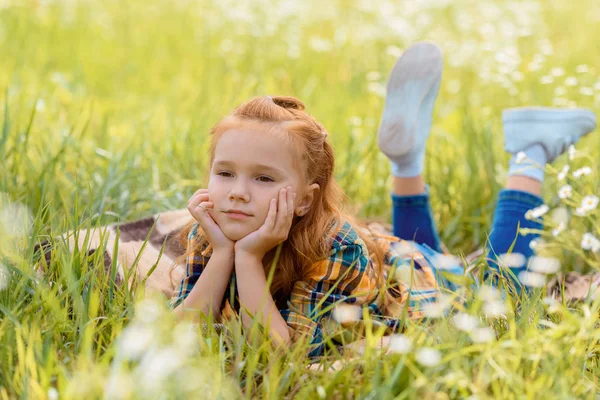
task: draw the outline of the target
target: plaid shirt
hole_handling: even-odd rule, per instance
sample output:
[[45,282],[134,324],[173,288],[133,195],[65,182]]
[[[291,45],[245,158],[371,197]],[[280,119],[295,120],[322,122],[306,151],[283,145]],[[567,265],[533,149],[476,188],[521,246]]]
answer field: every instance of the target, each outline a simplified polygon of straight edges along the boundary
[[[409,318],[423,318],[422,304],[434,301],[442,285],[448,288],[451,284],[439,276],[432,262],[438,254],[429,247],[401,240],[395,237],[376,234],[375,239],[384,252],[383,276],[386,283],[393,273],[394,285],[387,287],[388,293],[397,300],[391,305],[383,306],[379,292],[380,286],[375,267],[365,244],[356,231],[349,223],[345,221],[339,230],[335,225],[329,238],[330,250],[326,258],[313,264],[304,278],[295,283],[286,308],[279,310],[282,316],[295,333],[293,340],[305,335],[309,337],[312,346],[309,356],[315,356],[321,354],[324,348],[324,339],[339,329],[339,324],[332,319],[332,312],[335,305],[342,303],[366,307],[373,323],[386,325],[391,331],[401,327],[400,316],[405,310]],[[206,248],[199,254],[190,254],[187,261],[186,274],[172,302],[173,307],[178,305],[189,293],[200,276],[210,257],[211,248]],[[195,224],[188,238],[188,246],[191,246],[197,235],[198,226]],[[235,275],[230,282],[230,289],[235,292]],[[457,266],[454,272],[461,273],[460,267]]]

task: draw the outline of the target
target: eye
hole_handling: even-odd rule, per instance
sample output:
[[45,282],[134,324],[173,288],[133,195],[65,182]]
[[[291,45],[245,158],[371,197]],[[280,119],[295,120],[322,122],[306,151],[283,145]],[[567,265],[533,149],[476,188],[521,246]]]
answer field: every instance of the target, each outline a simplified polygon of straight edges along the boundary
[[262,182],[274,182],[274,181],[271,177],[265,176],[259,176],[257,179]]
[[219,176],[227,177],[231,177],[234,176],[230,173],[226,171],[221,171],[216,174]]

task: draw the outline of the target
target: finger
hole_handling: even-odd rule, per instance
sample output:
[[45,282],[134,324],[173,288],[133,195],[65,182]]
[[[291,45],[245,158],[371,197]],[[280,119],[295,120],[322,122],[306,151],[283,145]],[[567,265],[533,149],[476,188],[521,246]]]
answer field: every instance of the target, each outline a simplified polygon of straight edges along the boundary
[[287,213],[288,213],[288,217],[292,217],[294,212],[296,195],[296,194],[291,187],[288,193],[288,203],[287,201],[288,206]]
[[285,188],[280,190],[278,198],[278,202],[277,213],[275,224],[275,229],[277,229],[284,225],[287,217],[287,188]]
[[275,199],[271,199],[269,209],[267,216],[265,220],[264,226],[268,228],[269,230],[273,230],[275,226],[277,213],[277,200]]
[[204,229],[208,229],[213,228],[216,224],[216,222],[211,214],[213,210],[214,204],[211,202],[204,202],[199,205],[194,207],[190,207],[189,210],[191,214],[194,218],[200,225]]
[[196,196],[202,193],[208,193],[208,189],[204,188],[200,188],[202,189],[199,189],[192,195],[188,201],[188,203]]
[[207,193],[199,193],[191,198],[188,203],[188,206],[196,206],[200,204],[201,202],[208,201],[209,197]]

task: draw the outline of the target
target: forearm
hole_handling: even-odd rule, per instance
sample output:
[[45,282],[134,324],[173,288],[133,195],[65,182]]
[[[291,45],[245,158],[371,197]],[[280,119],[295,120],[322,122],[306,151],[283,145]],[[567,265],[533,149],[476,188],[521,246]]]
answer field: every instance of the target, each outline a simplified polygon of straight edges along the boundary
[[198,310],[207,315],[211,309],[214,316],[218,316],[220,311],[220,306],[225,291],[229,282],[233,268],[234,262],[234,258],[233,251],[224,251],[222,252],[214,252],[211,257],[195,285],[187,297],[174,311],[179,318],[183,317],[186,310],[194,310],[196,316]]
[[[269,334],[281,344],[288,345],[290,341],[290,335],[288,326],[276,306],[271,294],[267,287],[267,281],[261,260],[251,256],[235,254],[235,266],[237,286],[241,305],[242,320],[244,327],[249,327],[252,321],[252,315],[258,316],[262,325],[269,328]],[[250,315],[243,311],[246,309]]]

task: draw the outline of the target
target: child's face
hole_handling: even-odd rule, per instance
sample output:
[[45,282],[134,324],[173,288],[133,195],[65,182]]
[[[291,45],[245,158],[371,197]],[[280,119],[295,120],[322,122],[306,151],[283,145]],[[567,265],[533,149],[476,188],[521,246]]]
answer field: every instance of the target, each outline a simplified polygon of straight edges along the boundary
[[[225,235],[231,240],[236,241],[259,229],[263,224],[268,213],[270,200],[277,197],[280,189],[291,186],[296,193],[300,188],[302,176],[294,162],[294,155],[290,143],[275,135],[261,133],[248,128],[226,130],[217,142],[208,186],[209,200],[215,203],[211,214]],[[232,210],[239,211],[235,214]],[[298,199],[302,193],[298,193]]]

